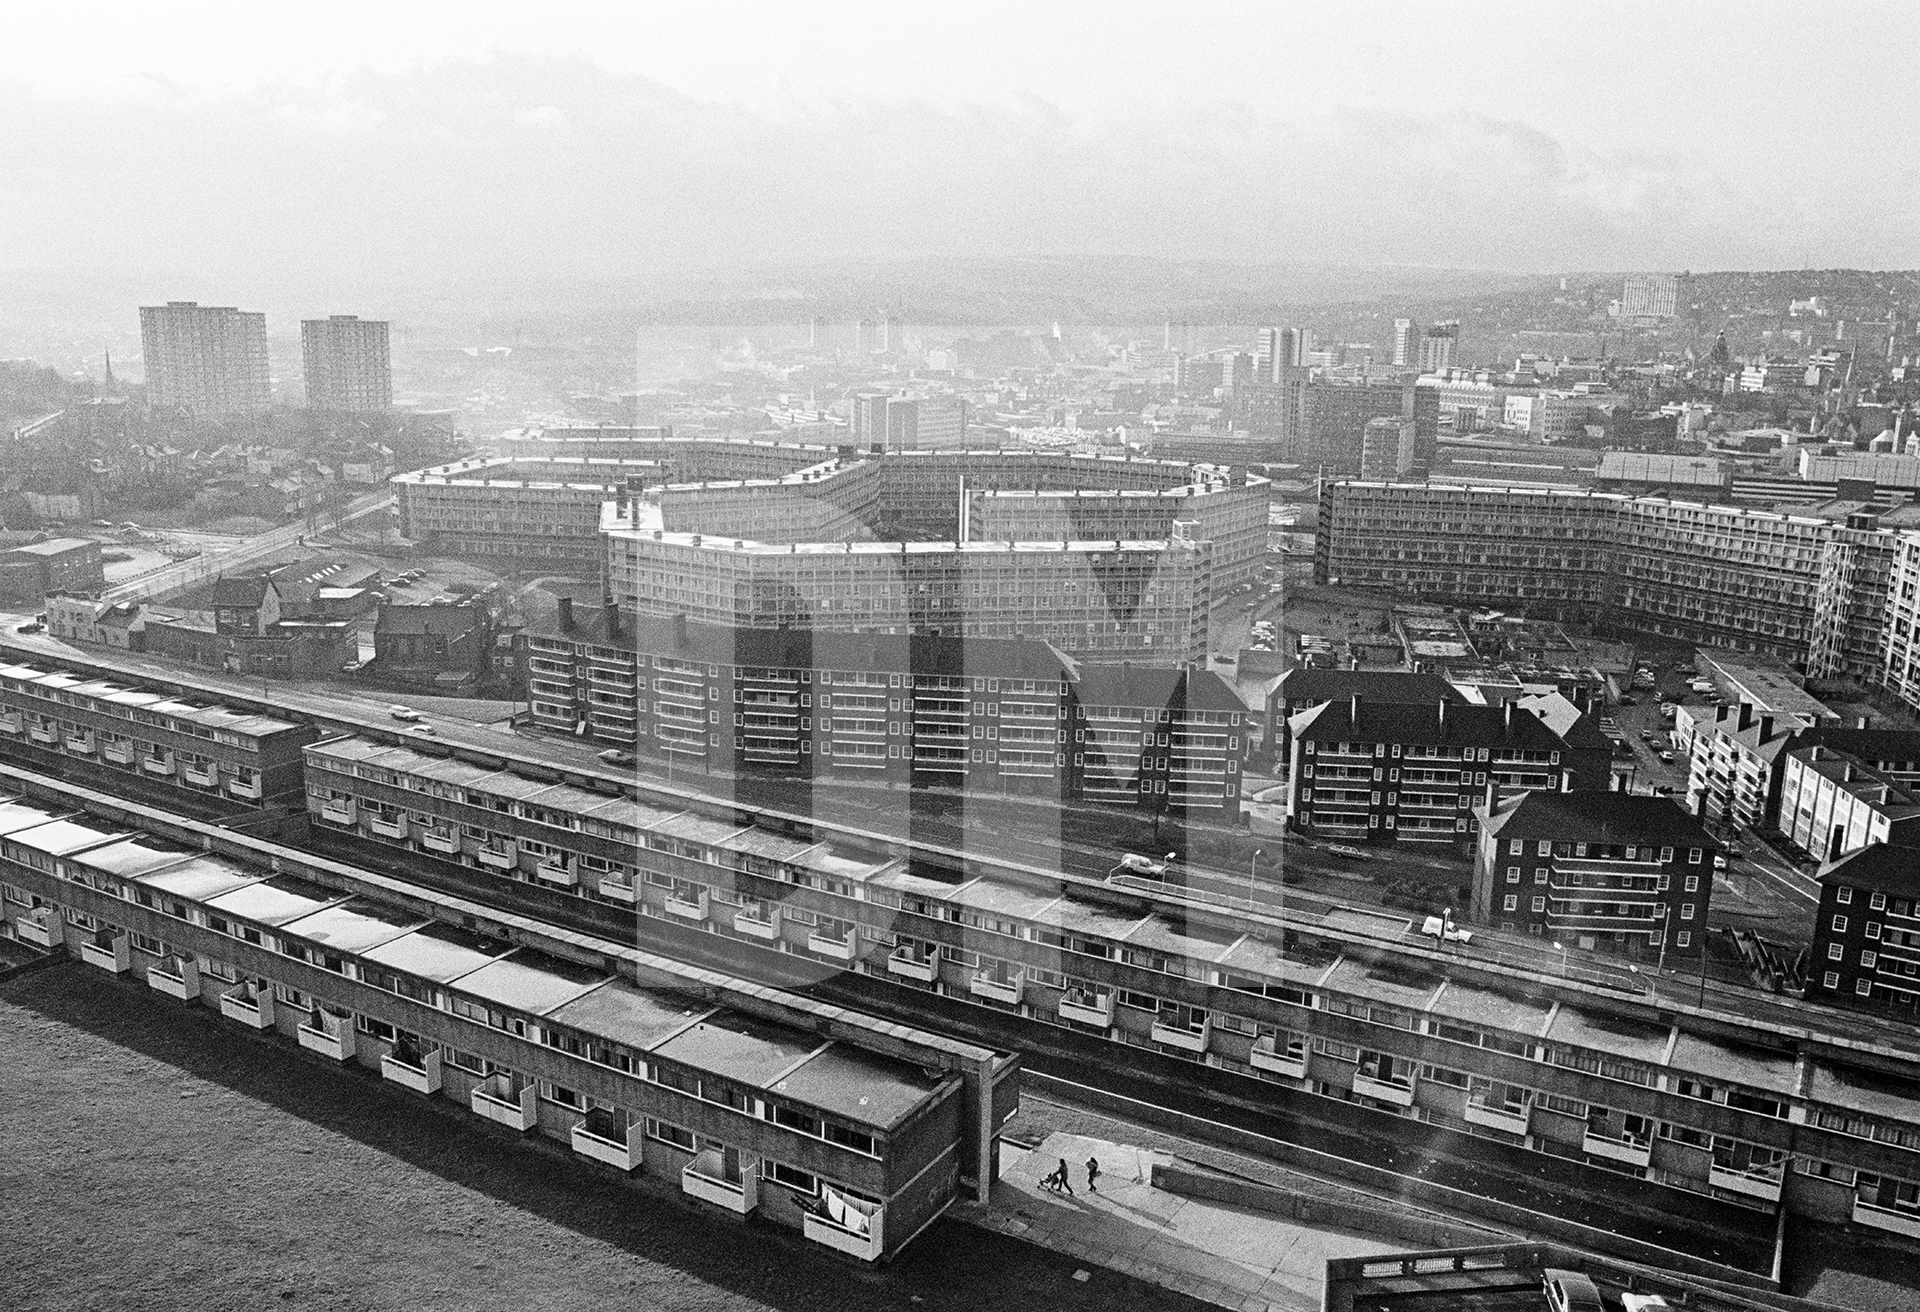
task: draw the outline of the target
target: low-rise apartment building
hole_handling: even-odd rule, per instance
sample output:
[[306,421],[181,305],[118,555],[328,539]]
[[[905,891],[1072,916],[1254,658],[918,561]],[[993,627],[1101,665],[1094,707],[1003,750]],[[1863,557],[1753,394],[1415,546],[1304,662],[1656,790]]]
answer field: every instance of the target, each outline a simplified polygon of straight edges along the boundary
[[1495,804],[1483,819],[1474,872],[1472,914],[1477,922],[1550,940],[1563,948],[1672,959],[1697,958],[1704,949],[1718,844],[1693,818],[1667,798],[1596,790],[1572,792],[1531,791]]
[[393,476],[401,536],[450,554],[564,559],[587,563],[598,560],[600,509],[633,479],[652,483],[660,473],[653,463],[576,457],[482,457]]
[[1820,871],[1820,901],[1806,967],[1808,996],[1889,1013],[1911,1020],[1920,1015],[1920,847],[1913,846],[1911,831],[1903,842],[1877,842],[1829,861]]
[[[311,747],[310,804],[317,825],[393,848],[400,868],[434,854],[476,878],[518,879],[527,897],[634,907],[640,942],[723,945],[727,953],[775,952],[784,969],[848,970],[901,990],[931,992],[978,1008],[1011,1036],[1034,1024],[1063,1026],[1128,1049],[1210,1067],[1209,1079],[1244,1078],[1278,1105],[1304,1094],[1381,1114],[1380,1133],[1410,1121],[1425,1144],[1439,1133],[1477,1136],[1745,1206],[1920,1234],[1920,1064],[1893,1057],[1894,1068],[1862,1055],[1871,1044],[1894,1052],[1892,1033],[1792,999],[1755,999],[1752,1016],[1719,1011],[1698,1027],[1630,984],[1593,989],[1560,973],[1570,967],[1532,941],[1491,931],[1467,945],[1424,946],[1412,923],[1378,916],[1361,926],[1207,909],[1097,882],[1011,869],[946,868],[931,854],[743,823],[733,814],[676,811],[350,738]],[[1510,965],[1529,949],[1545,959],[1523,981]],[[1482,938],[1495,940],[1498,968],[1482,969]]]
[[1378,703],[1355,695],[1298,713],[1290,722],[1289,824],[1297,830],[1319,836],[1379,842],[1418,841],[1472,843],[1488,800],[1508,792],[1533,789],[1561,790],[1569,765],[1567,744],[1532,713],[1511,700],[1501,706]]
[[811,1241],[868,1262],[896,1253],[946,1208],[1017,1104],[1016,1068],[990,1051],[686,967],[606,943],[601,953],[524,926],[479,923],[422,889],[402,901],[368,893],[374,880],[327,862],[294,876],[277,867],[17,799],[0,801],[0,920],[13,937],[78,959],[184,1005],[198,1005],[328,1063],[363,1065],[411,1094],[449,1099],[487,1121],[568,1144],[586,1171],[658,1174],[721,1214],[752,1215],[800,1230]]
[[302,748],[317,736],[313,727],[112,681],[24,664],[0,665],[0,752],[74,778],[90,778],[109,791],[116,773],[253,806],[300,794],[303,768]]
[[1920,796],[1898,777],[1854,753],[1816,743],[1787,750],[1780,758],[1781,790],[1778,828],[1794,845],[1824,861],[1877,844],[1894,843],[1910,847],[1920,840]]

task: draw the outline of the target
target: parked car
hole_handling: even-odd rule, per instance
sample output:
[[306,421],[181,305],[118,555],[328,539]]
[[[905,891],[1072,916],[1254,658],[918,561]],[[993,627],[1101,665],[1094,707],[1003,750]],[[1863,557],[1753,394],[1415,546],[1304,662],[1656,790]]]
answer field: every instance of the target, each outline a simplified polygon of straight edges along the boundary
[[1622,694],[1618,700],[1618,704],[1624,706],[1632,706],[1637,705],[1637,700],[1634,696],[1627,694]]
[[1659,757],[1662,762],[1670,764],[1675,762],[1676,758],[1673,750],[1660,750]]
[[1652,794],[1659,796],[1669,796],[1673,795],[1675,790],[1671,786],[1665,785],[1657,785],[1652,788]]
[[1543,1275],[1543,1286],[1549,1312],[1606,1312],[1597,1285],[1583,1273],[1557,1268],[1547,1268]]
[[405,576],[395,576],[387,581],[387,586],[393,588],[410,588],[413,582]]
[[1724,853],[1716,853],[1713,864],[1715,869],[1719,871],[1723,871],[1729,869],[1729,859]]
[[404,705],[395,704],[389,707],[389,714],[395,720],[405,722],[414,722],[423,720],[424,716],[418,711]]
[[1639,734],[1641,741],[1651,743],[1655,735],[1651,729],[1642,729]]
[[30,621],[16,626],[16,632],[23,634],[34,634],[43,632],[45,625],[37,621]]
[[1347,859],[1372,860],[1372,855],[1361,848],[1342,844],[1329,844],[1325,849],[1329,854]]
[[1623,1312],[1666,1312],[1673,1306],[1659,1294],[1649,1294],[1622,1293],[1621,1298]]
[[597,759],[606,763],[619,766],[627,766],[635,763],[636,757],[631,753],[615,749],[608,749],[597,754]]
[[1165,874],[1174,856],[1170,853],[1164,861],[1157,861],[1143,855],[1127,852],[1109,874],[1121,871],[1157,877]]

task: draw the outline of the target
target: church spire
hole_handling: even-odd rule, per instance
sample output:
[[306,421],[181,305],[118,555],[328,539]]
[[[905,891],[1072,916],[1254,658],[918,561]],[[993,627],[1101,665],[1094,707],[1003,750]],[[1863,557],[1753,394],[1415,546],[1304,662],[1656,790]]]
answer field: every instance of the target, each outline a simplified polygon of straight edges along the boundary
[[104,387],[109,390],[113,389],[116,383],[111,364],[111,355],[109,347],[105,351],[105,366]]

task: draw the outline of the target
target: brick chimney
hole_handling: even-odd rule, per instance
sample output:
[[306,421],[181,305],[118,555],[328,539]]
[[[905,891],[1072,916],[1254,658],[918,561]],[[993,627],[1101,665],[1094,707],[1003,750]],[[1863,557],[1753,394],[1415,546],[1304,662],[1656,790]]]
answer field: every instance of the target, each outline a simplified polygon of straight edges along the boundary
[[562,632],[573,632],[574,626],[573,603],[571,597],[563,597],[558,600],[557,613],[557,620],[558,626]]

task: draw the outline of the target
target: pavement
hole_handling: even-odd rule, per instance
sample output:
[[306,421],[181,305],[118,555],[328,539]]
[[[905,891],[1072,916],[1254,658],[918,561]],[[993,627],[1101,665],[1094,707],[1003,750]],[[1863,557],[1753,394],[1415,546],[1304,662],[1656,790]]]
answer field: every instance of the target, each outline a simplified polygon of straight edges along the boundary
[[[1165,1192],[1151,1185],[1153,1163],[1173,1161],[1170,1154],[1058,1130],[1031,1149],[1003,1143],[1000,1178],[988,1203],[962,1202],[953,1209],[954,1217],[1240,1312],[1318,1312],[1327,1260],[1401,1251],[1407,1243],[1306,1226],[1256,1211]],[[1072,1195],[1043,1188],[1039,1182],[1064,1159],[1069,1165]],[[1090,1156],[1102,1165],[1097,1190],[1088,1190],[1084,1165]]]

